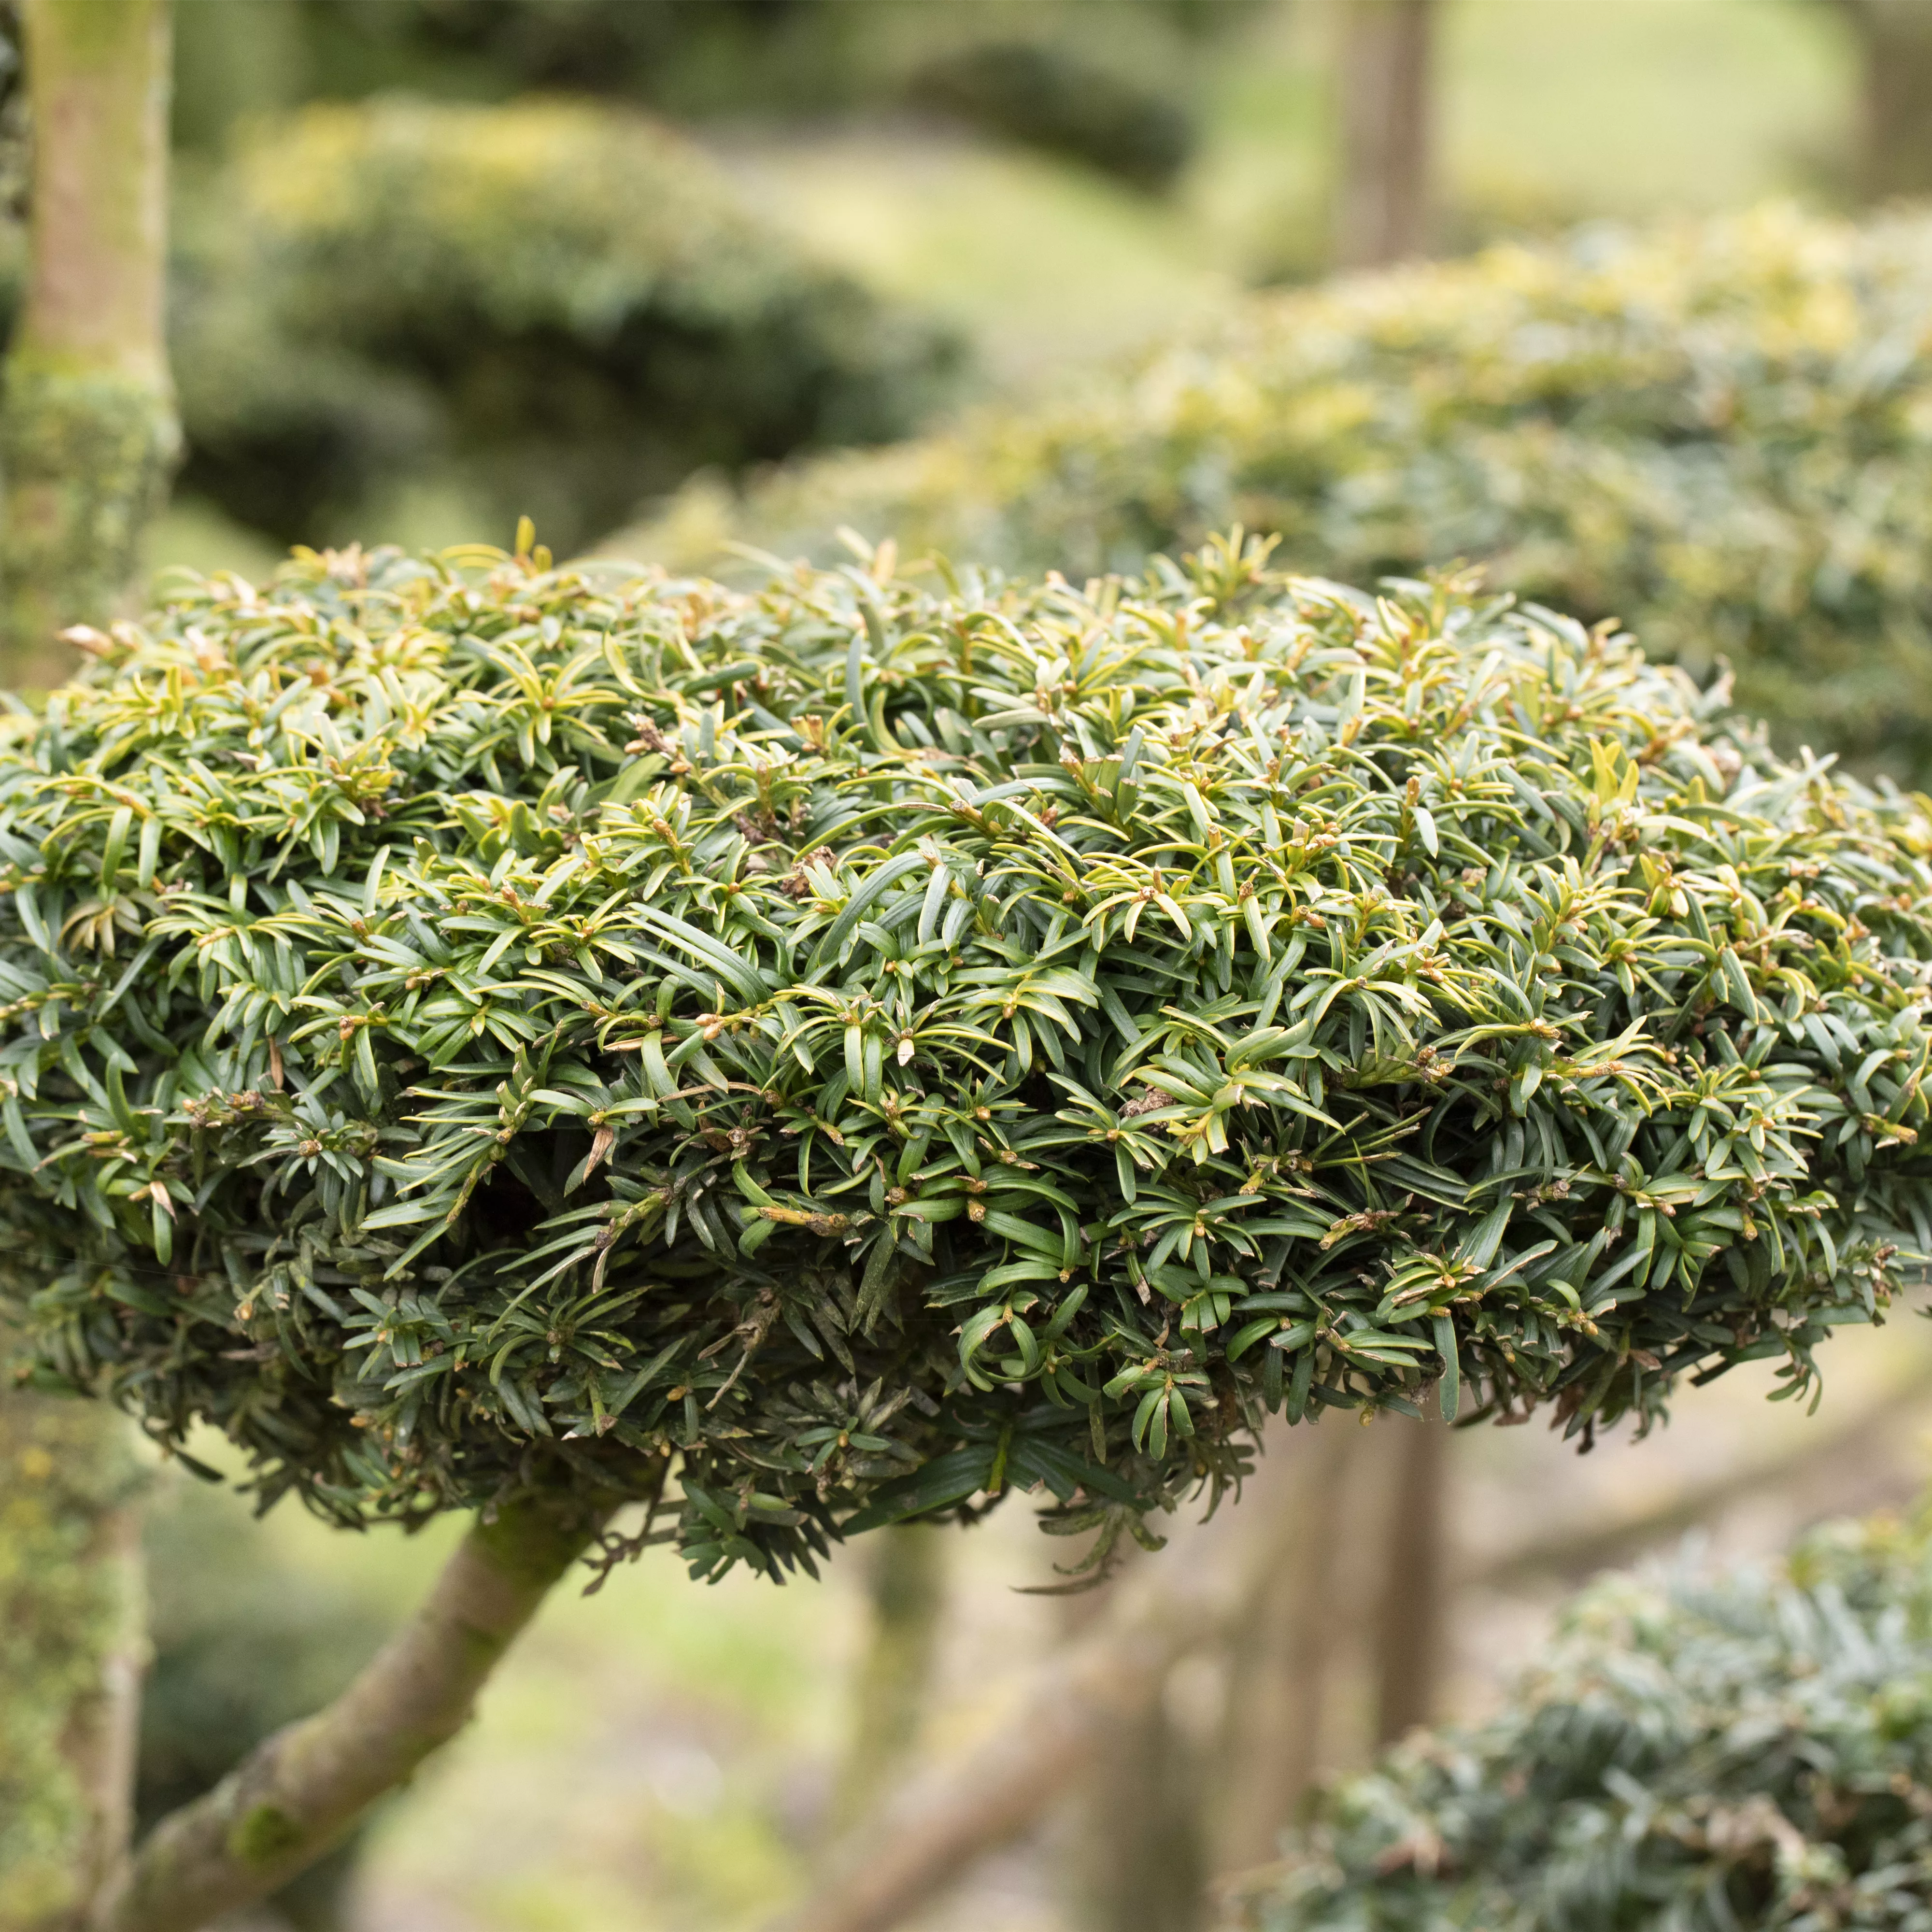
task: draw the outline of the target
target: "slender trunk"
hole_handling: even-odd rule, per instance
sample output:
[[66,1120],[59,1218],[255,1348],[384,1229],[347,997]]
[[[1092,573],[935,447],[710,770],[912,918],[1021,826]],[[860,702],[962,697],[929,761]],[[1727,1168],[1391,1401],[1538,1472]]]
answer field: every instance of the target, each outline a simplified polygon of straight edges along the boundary
[[164,1820],[142,1844],[94,1912],[95,1932],[191,1932],[218,1916],[266,1897],[341,1840],[373,1802],[404,1783],[426,1757],[467,1722],[477,1694],[514,1638],[588,1544],[596,1526],[590,1515],[531,1501],[504,1508],[494,1523],[472,1527],[419,1612],[331,1706],[269,1738],[210,1792]]
[[1336,260],[1343,267],[1367,267],[1398,261],[1423,253],[1428,242],[1430,130],[1430,69],[1435,0],[1344,0],[1339,94],[1340,147],[1335,242]]
[[856,1827],[870,1815],[900,1773],[916,1744],[922,1724],[945,1599],[946,1561],[950,1544],[942,1526],[916,1522],[892,1526],[866,1538],[860,1547],[866,1560],[872,1624],[855,1688],[854,1735],[834,1808],[841,1831]]
[[1448,1597],[1447,1514],[1450,1430],[1432,1416],[1417,1422],[1397,1417],[1388,1419],[1392,1465],[1385,1558],[1374,1637],[1376,1742],[1390,1744],[1436,1718],[1446,1644]]
[[978,1859],[1036,1826],[1046,1808],[1086,1772],[1124,1717],[1140,1706],[1182,1655],[1220,1640],[1238,1607],[1257,1586],[1247,1547],[1224,1516],[1177,1539],[1178,1546],[1133,1567],[1112,1587],[1092,1623],[1046,1661],[1014,1720],[964,1753],[911,1779],[869,1826],[843,1844],[813,1895],[778,1922],[787,1932],[887,1932],[944,1889]]
[[[1088,1932],[1192,1932],[1202,1918],[1206,1874],[1198,1744],[1170,1712],[1171,1670],[1153,1673],[1096,1723],[1091,1762],[1080,1783],[1068,1866],[1071,1916]],[[1127,1555],[1125,1570],[1100,1591],[1064,1599],[1066,1636],[1075,1641],[1108,1612],[1110,1597],[1130,1586],[1136,1571],[1162,1558],[1134,1550]]]
[[111,615],[134,575],[143,529],[160,506],[179,442],[163,339],[170,20],[168,0],[25,0],[24,19],[33,149],[30,267],[23,312],[6,362],[4,406],[0,406],[0,478],[4,478],[4,524],[0,524],[0,625],[12,678],[45,680],[62,667],[57,634],[71,624],[100,622]]
[[1924,0],[1840,0],[1840,8],[1859,38],[1863,70],[1858,166],[1859,190],[1869,200],[1932,193],[1932,8]]
[[1168,1672],[1154,1676],[1130,1706],[1106,1721],[1082,1795],[1082,1814],[1076,1859],[1078,1922],[1093,1932],[1192,1932],[1204,1922],[1206,1873],[1197,1748],[1168,1712]]
[[1288,1432],[1270,1454],[1294,1458],[1297,1466],[1284,1510],[1268,1532],[1273,1555],[1265,1583],[1233,1635],[1229,1674],[1238,1691],[1229,1697],[1220,1756],[1222,1771],[1215,1862],[1223,1871],[1258,1864],[1276,1856],[1279,1834],[1292,1821],[1322,1768],[1322,1746],[1346,1624],[1344,1526],[1351,1520],[1351,1479],[1371,1444],[1351,1416],[1340,1416]]
[[106,1404],[0,1388],[0,1932],[64,1932],[81,1924],[94,1892],[124,1854],[130,1823],[142,1648],[141,1575],[135,1496],[140,1479],[123,1418]]
[[[65,624],[106,617],[132,572],[140,528],[158,505],[177,440],[163,344],[168,26],[166,0],[26,0],[23,14],[33,142],[30,268],[23,311],[6,360],[0,441],[0,673],[16,681],[50,682],[62,667],[56,634]],[[124,1423],[108,1406],[14,1391],[0,1417],[0,1928],[73,1926],[124,1854],[130,1825],[142,1651],[138,1532]]]

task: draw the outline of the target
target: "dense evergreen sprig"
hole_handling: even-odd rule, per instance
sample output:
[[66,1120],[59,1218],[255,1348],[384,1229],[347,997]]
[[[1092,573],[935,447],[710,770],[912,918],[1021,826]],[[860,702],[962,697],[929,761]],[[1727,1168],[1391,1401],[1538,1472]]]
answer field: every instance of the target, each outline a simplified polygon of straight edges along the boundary
[[1259,1877],[1234,1916],[1262,1932],[1590,1932],[1636,1924],[1726,1932],[1742,1927],[1919,1932],[1932,1921],[1932,1580],[1924,1534],[1882,1522],[1822,1531],[1799,1548],[1786,1574],[1606,1580],[1570,1607],[1558,1640],[1493,1719],[1468,1732],[1418,1733],[1370,1773],[1343,1780],[1323,1796],[1314,1829],[1296,1837],[1280,1869]]
[[1232,542],[1133,582],[913,584],[868,566],[778,579],[760,592],[553,568],[542,553],[300,556],[267,592],[218,577],[94,643],[98,668],[10,729],[0,760],[0,1210],[11,1291],[52,1369],[117,1394],[168,1440],[212,1418],[284,1490],[338,1515],[423,1514],[545,1483],[664,1498],[698,1568],[792,1562],[842,1531],[1044,1484],[1071,1527],[1236,1480],[1263,1409],[1364,1406],[1507,1414],[1554,1400],[1572,1430],[1658,1411],[1677,1376],[1773,1356],[1795,1394],[1830,1323],[1880,1315],[1927,1238],[1927,820],[1920,804],[1714,734],[1693,688],[1618,637],[1441,584],[1362,593],[1268,573],[1264,546]]

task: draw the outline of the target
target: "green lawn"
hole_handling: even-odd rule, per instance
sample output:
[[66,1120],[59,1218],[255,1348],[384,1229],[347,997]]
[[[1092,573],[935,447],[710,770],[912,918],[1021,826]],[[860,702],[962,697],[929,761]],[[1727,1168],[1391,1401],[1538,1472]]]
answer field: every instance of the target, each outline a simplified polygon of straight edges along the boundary
[[[995,384],[1047,380],[1186,320],[1256,276],[1315,272],[1325,248],[1333,10],[1304,2],[1262,16],[1222,53],[1202,85],[1207,140],[1172,202],[1152,202],[1074,168],[904,128],[718,141],[760,206],[834,258],[896,293],[935,303],[969,328]],[[1846,175],[1856,78],[1848,37],[1822,0],[1454,0],[1445,9],[1438,62],[1439,187],[1444,245],[1600,216],[1633,218],[1729,206],[1779,194],[1829,195]]]
[[1443,50],[1444,153],[1448,191],[1454,206],[1486,221],[1716,209],[1790,191],[1829,194],[1842,188],[1848,172],[1858,78],[1850,38],[1825,0],[1466,0],[1450,10]]

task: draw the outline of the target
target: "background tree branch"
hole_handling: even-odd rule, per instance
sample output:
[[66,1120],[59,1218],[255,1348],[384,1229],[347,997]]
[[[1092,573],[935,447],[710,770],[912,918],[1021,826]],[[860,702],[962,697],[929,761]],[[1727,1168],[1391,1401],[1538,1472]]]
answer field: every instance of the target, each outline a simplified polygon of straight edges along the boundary
[[1284,1507],[1298,1510],[1301,1497],[1278,1466],[1264,1465],[1247,1486],[1254,1493],[1208,1522],[1178,1532],[1167,1552],[1131,1567],[1109,1587],[1105,1609],[1045,1660],[1029,1681],[1016,1718],[970,1750],[932,1767],[836,1851],[823,1881],[802,1906],[778,1922],[772,1932],[886,1932],[980,1858],[1029,1830],[1108,1738],[1131,1722],[1175,1662],[1189,1652],[1224,1638],[1234,1619],[1257,1598],[1278,1555],[1280,1538],[1270,1532]]
[[549,1592],[585,1550],[597,1525],[581,1511],[526,1501],[502,1508],[494,1523],[478,1522],[457,1550],[422,1608],[332,1705],[269,1738],[212,1791],[164,1820],[136,1850],[126,1873],[103,1898],[94,1921],[100,1932],[190,1932],[220,1914],[266,1896],[338,1841],[371,1803],[404,1781],[430,1754],[463,1727],[482,1684]]
[[924,1716],[944,1606],[950,1538],[945,1526],[917,1522],[889,1526],[862,1544],[872,1624],[854,1693],[854,1730],[835,1803],[835,1814],[842,1828],[862,1824],[915,1750]]
[[1435,0],[1350,0],[1342,10],[1338,107],[1340,120],[1334,244],[1336,263],[1344,268],[1378,266],[1419,254],[1426,248],[1430,210],[1431,92],[1430,76],[1435,21]]
[[1768,1492],[1798,1489],[1816,1499],[1816,1514],[1836,1514],[1871,1509],[1910,1498],[1921,1486],[1922,1472],[1914,1469],[1903,1485],[1879,1469],[1876,1453],[1892,1432],[1932,1404],[1932,1379],[1922,1372],[1862,1410],[1854,1420],[1833,1431],[1821,1426],[1775,1454],[1753,1460],[1675,1493],[1628,1516],[1546,1527],[1514,1546],[1466,1568],[1453,1580],[1457,1587],[1508,1588],[1540,1577],[1575,1581],[1595,1570],[1630,1562],[1646,1550],[1712,1520],[1725,1510]]

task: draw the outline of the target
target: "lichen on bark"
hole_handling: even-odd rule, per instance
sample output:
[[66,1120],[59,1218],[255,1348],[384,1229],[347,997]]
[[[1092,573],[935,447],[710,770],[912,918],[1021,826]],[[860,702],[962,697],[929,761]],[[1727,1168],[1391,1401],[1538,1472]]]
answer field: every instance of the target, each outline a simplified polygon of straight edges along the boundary
[[596,1534],[608,1505],[540,1492],[503,1504],[472,1527],[421,1609],[342,1694],[321,1712],[274,1733],[205,1795],[164,1818],[94,1903],[92,1924],[101,1932],[189,1932],[276,1890],[349,1834],[374,1802],[405,1782],[424,1758],[460,1730],[496,1661]]
[[0,1926],[9,1932],[51,1932],[78,1923],[125,1820],[102,1787],[122,1783],[121,1759],[130,1748],[127,1675],[138,1667],[139,1566],[124,1530],[142,1475],[122,1418],[106,1404],[40,1394],[0,1382]]
[[0,538],[0,584],[4,584],[5,633],[31,665],[61,630],[74,623],[100,624],[113,614],[136,569],[142,532],[164,504],[180,440],[171,397],[164,386],[107,369],[63,364],[62,358],[21,352],[9,360],[0,420],[0,474],[6,481],[6,515]]

